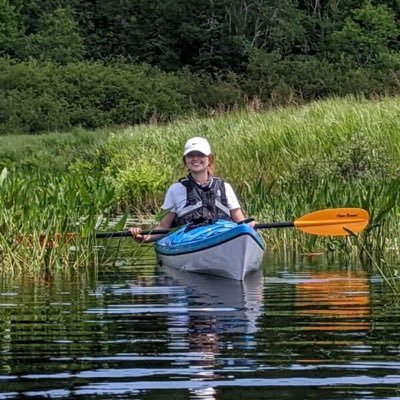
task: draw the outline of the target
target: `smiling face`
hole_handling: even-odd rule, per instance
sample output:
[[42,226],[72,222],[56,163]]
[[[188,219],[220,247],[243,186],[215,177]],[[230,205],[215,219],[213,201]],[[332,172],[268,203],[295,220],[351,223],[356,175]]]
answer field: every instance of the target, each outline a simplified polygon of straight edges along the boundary
[[203,153],[196,151],[195,151],[188,153],[184,158],[185,164],[191,173],[199,173],[203,172],[207,170],[210,164],[209,156],[204,155]]

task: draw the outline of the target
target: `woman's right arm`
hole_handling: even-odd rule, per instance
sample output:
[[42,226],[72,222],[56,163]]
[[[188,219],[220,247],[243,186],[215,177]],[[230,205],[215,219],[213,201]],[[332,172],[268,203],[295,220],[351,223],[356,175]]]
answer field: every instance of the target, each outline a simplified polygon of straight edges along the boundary
[[[134,240],[140,243],[145,242],[145,243],[149,242],[153,242],[157,240],[163,236],[162,234],[154,234],[142,235],[142,229],[133,227],[134,228],[129,228],[129,230],[133,236]],[[169,211],[161,220],[159,224],[153,229],[155,230],[160,229],[164,229],[168,230],[172,227],[175,219],[175,213]]]

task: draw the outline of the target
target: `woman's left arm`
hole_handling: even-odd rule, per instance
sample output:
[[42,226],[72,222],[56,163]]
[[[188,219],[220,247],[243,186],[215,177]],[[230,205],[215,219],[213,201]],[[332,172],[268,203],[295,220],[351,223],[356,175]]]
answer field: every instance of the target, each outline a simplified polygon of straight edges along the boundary
[[241,208],[236,209],[230,210],[230,214],[233,221],[236,222],[240,222],[244,220],[245,218],[244,214]]
[[[228,204],[228,208],[230,208],[230,214],[231,218],[233,221],[238,223],[244,221],[246,218],[243,212],[236,195],[231,185],[230,184],[225,182],[225,188]],[[253,226],[257,223],[254,221],[252,221],[248,223],[251,227],[255,227]]]

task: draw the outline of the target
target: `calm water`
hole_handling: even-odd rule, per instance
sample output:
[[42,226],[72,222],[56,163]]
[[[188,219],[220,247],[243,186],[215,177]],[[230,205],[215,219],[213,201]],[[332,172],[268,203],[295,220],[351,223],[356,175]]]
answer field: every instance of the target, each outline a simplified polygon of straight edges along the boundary
[[262,273],[254,275],[243,284],[225,279],[171,271],[154,267],[154,259],[151,255],[136,261],[135,265],[122,254],[116,266],[109,266],[69,279],[60,276],[37,283],[24,279],[3,280],[0,285],[0,399],[43,398],[125,399],[400,399],[400,306],[394,302],[389,291],[382,292],[382,284],[378,278],[369,276],[360,268],[343,265],[330,265],[318,258],[300,258],[286,265],[276,260],[265,260]]

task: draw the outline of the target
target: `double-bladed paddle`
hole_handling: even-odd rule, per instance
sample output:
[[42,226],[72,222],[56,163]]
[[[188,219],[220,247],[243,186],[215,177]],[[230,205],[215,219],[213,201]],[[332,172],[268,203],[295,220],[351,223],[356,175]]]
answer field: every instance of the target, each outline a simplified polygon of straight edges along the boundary
[[[321,236],[346,236],[352,233],[357,233],[361,231],[368,225],[369,219],[369,215],[366,210],[358,208],[335,208],[331,209],[326,209],[312,212],[301,217],[293,221],[266,223],[255,224],[254,229],[268,229],[292,227],[296,228],[306,233]],[[125,231],[107,232],[102,232],[96,233],[96,238],[111,238],[131,236],[130,231],[126,230]],[[143,231],[142,234],[167,234],[173,232],[175,229],[170,230],[166,229],[153,230]]]
[[[255,224],[254,229],[268,229],[292,227],[296,228],[306,233],[321,236],[345,236],[362,231],[368,225],[369,219],[369,215],[366,210],[358,208],[336,208],[332,209],[326,209],[312,212],[292,221]],[[75,233],[58,233],[52,238],[42,235],[38,238],[40,243],[42,243],[48,247],[53,247],[54,242],[61,241],[71,242],[76,235]],[[132,233],[128,230],[123,231],[107,232],[100,232],[95,234],[96,239],[107,238],[130,237]],[[149,230],[141,232],[143,235],[152,234],[167,234],[177,230],[176,229],[161,229]],[[15,240],[19,243],[24,243],[29,246],[32,245],[32,236],[20,236]]]

